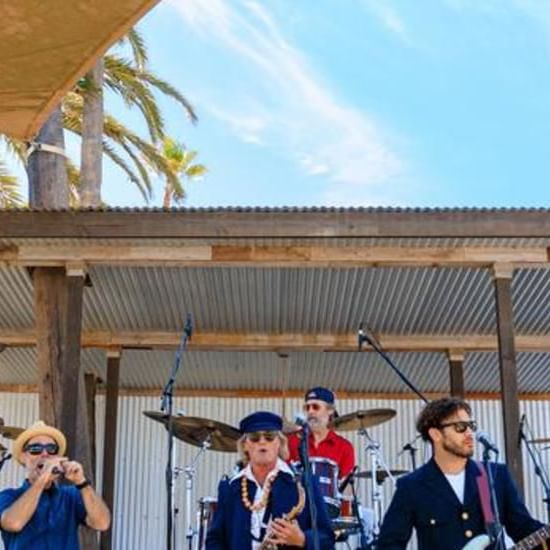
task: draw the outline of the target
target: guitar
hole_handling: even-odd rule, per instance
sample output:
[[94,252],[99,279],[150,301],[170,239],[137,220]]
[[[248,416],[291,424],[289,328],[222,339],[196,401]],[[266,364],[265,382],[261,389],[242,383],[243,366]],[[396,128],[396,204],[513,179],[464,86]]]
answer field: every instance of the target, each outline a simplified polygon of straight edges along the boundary
[[[514,545],[511,550],[530,550],[544,543],[550,539],[550,525],[547,525],[526,537]],[[463,550],[482,550],[488,547],[491,541],[487,535],[479,535],[470,541],[467,545],[463,547]]]

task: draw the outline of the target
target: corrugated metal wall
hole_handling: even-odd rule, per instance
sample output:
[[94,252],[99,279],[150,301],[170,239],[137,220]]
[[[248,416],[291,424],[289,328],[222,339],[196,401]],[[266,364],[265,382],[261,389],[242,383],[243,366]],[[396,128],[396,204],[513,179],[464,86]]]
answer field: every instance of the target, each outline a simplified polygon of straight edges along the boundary
[[[161,425],[145,417],[142,412],[148,410],[158,410],[160,401],[157,397],[122,397],[120,401],[117,449],[117,485],[114,518],[114,532],[115,549],[149,550],[164,547],[165,505],[164,472],[166,460],[166,441],[165,432]],[[398,412],[395,418],[370,430],[371,436],[380,442],[384,459],[390,467],[410,469],[409,457],[400,453],[403,445],[415,437],[414,418],[422,406],[418,400],[346,400],[339,403],[339,413],[344,414],[358,409],[379,408],[392,408]],[[283,412],[282,399],[193,397],[175,399],[174,411],[183,411],[188,415],[216,419],[234,425],[246,414],[261,409]],[[217,483],[221,476],[232,472],[236,455],[209,451],[198,464],[193,497],[194,503],[200,496],[215,496]],[[36,395],[0,393],[0,416],[4,418],[6,424],[24,426],[36,420],[38,406]],[[495,401],[473,401],[474,414],[483,430],[491,434],[503,449],[501,411],[500,403]],[[550,437],[550,402],[527,401],[521,403],[522,411],[526,413],[534,437]],[[540,483],[535,476],[528,456],[524,453],[524,463],[526,467],[526,494],[527,502],[533,514],[542,520],[547,520]],[[185,535],[184,477],[180,476],[176,482],[176,500],[180,508],[180,517],[176,523],[178,537],[182,542]],[[10,462],[0,474],[2,487],[12,486],[21,482],[23,470]],[[354,433],[345,433],[355,445],[357,460],[362,470],[369,467],[369,458],[365,451],[365,440]],[[198,449],[178,441],[176,465],[183,467],[191,463]],[[103,439],[104,399],[99,396],[97,406],[98,436],[97,445],[99,456],[102,457]],[[287,417],[292,418],[300,409],[300,399],[287,399],[284,407]],[[368,505],[370,492],[367,481],[362,480],[359,492],[363,503]],[[550,452],[542,452],[543,464],[550,469]],[[391,487],[388,481],[384,485],[386,504],[391,495]],[[418,460],[422,463],[425,452],[419,441]]]

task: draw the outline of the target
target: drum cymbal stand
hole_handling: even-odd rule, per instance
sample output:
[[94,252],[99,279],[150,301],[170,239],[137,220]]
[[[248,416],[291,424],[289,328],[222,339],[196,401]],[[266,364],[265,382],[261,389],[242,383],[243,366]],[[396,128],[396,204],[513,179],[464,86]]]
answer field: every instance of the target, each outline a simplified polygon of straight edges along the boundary
[[373,535],[375,543],[379,535],[382,518],[382,511],[383,507],[381,485],[378,481],[378,473],[382,470],[386,472],[386,477],[390,478],[393,484],[395,484],[395,479],[382,456],[380,443],[370,437],[366,429],[359,430],[359,435],[367,438],[367,443],[365,449],[368,453],[370,462],[371,494],[371,504],[373,512]]
[[186,526],[186,546],[188,550],[193,550],[193,539],[196,533],[195,529],[193,527],[192,515],[194,479],[197,471],[197,465],[200,459],[205,453],[211,445],[211,434],[207,434],[209,435],[204,439],[198,452],[193,459],[191,463],[183,468],[179,467],[174,469],[176,478],[179,474],[184,473],[185,477]]

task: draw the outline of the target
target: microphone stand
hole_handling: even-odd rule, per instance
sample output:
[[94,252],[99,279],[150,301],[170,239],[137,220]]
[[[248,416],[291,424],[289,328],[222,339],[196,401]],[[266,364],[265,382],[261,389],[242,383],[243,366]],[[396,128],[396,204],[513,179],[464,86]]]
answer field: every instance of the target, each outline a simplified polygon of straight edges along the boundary
[[358,332],[358,351],[362,351],[363,342],[366,342],[386,362],[406,385],[425,403],[428,403],[428,400],[414,385],[400,370],[384,350],[374,336],[368,334],[369,331],[368,326],[364,331],[363,327],[363,323],[361,323]]
[[372,547],[368,543],[365,531],[365,527],[360,514],[355,486],[355,474],[353,474],[349,482],[351,487],[352,497],[352,512],[357,521],[359,526],[360,542],[360,547],[356,550],[368,550]]
[[303,468],[303,473],[304,483],[309,504],[311,526],[314,546],[314,550],[320,550],[320,545],[317,521],[317,505],[314,496],[312,475],[308,452],[309,427],[306,422],[302,427],[302,438],[299,445],[299,452],[300,458]]
[[522,425],[520,425],[520,431],[519,435],[520,441],[520,445],[522,440],[524,441],[527,451],[533,463],[535,473],[539,478],[543,487],[544,495],[543,502],[545,502],[547,514],[550,522],[550,483],[548,474],[543,465],[539,449],[535,451],[531,444],[523,432]]
[[[489,533],[491,539],[495,544],[494,548],[497,550],[506,548],[505,544],[503,527],[500,521],[498,506],[498,501],[497,501],[493,474],[490,465],[490,455],[491,449],[487,446],[485,444],[482,456],[482,461],[487,474],[488,481],[490,492],[490,498],[494,516],[494,522],[490,529],[492,533]],[[493,451],[495,454],[495,463],[498,456],[498,451]]]
[[180,367],[182,354],[185,350],[188,342],[192,335],[192,319],[190,314],[188,314],[186,320],[180,343],[176,353],[174,364],[168,380],[162,391],[161,410],[168,416],[167,433],[167,463],[165,473],[167,500],[166,550],[172,550],[174,543],[173,520],[173,451],[174,447],[173,442],[174,438],[173,415],[173,394],[177,373]]

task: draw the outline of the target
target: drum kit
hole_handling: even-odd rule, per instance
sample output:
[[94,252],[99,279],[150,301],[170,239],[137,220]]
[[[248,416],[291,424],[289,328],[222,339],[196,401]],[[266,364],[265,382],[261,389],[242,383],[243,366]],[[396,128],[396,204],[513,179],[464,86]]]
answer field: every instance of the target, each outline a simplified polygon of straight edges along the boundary
[[[395,483],[395,477],[408,472],[404,470],[390,470],[383,459],[379,443],[370,437],[367,429],[392,419],[397,413],[392,409],[359,410],[333,419],[333,429],[338,432],[355,431],[366,441],[365,449],[369,459],[369,469],[362,471],[355,470],[342,482],[337,462],[327,458],[309,457],[312,473],[316,479],[337,539],[342,542],[362,544],[360,539],[370,541],[377,538],[382,517],[382,485],[388,478]],[[201,550],[205,547],[206,535],[217,506],[217,498],[207,496],[199,499],[196,520],[192,519],[194,480],[199,460],[207,450],[237,453],[237,442],[241,434],[236,428],[222,422],[204,418],[183,416],[173,416],[172,423],[175,437],[200,449],[189,465],[183,468],[175,468],[175,475],[184,474],[187,530],[186,535],[186,544],[189,550]],[[370,507],[361,506],[355,491],[355,480],[367,480],[370,484]],[[168,427],[168,415],[153,411],[143,411],[145,416]],[[283,425],[283,433],[290,434],[299,431],[300,427],[288,421]],[[301,475],[300,466],[292,463],[297,475]],[[349,485],[351,489],[344,492],[344,485]]]

